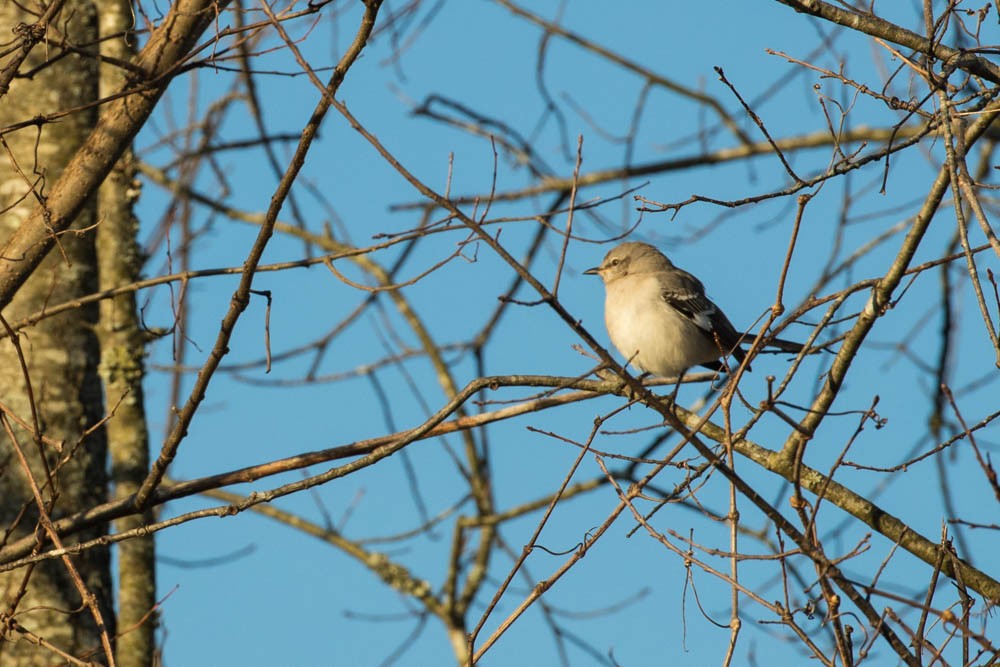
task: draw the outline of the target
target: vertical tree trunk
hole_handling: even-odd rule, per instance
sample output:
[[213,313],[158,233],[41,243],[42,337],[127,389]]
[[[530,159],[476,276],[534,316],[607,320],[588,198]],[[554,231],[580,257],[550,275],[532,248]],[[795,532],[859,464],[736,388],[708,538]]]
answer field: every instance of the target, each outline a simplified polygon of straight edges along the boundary
[[[97,330],[101,348],[101,369],[107,407],[113,414],[106,424],[114,496],[121,499],[135,493],[148,471],[149,465],[148,435],[142,388],[145,348],[133,292],[101,302],[100,325]],[[154,661],[157,618],[153,611],[156,601],[154,541],[152,535],[118,543],[118,626],[120,634],[116,646],[116,658],[119,664],[131,667],[150,667]],[[139,278],[142,261],[137,241],[138,225],[131,206],[138,194],[130,151],[118,163],[98,192],[97,251],[100,289],[105,290],[133,282]],[[135,36],[124,36],[134,23],[129,0],[104,0],[99,6],[99,28],[101,36],[101,54],[110,58],[100,66],[100,94],[103,99],[119,90],[124,82],[124,71],[113,62],[131,60]],[[115,531],[121,533],[138,527],[152,520],[152,510],[142,515],[129,516],[115,522]]]
[[[44,320],[12,339],[0,339],[0,396],[8,429],[0,429],[0,521],[5,541],[33,532],[47,545],[46,533],[39,527],[39,510],[31,484],[37,484],[46,512],[54,517],[97,504],[107,495],[105,430],[96,426],[104,414],[98,369],[99,352],[95,330],[97,307],[83,307]],[[0,662],[4,665],[49,665],[65,663],[58,651],[97,660],[103,655],[100,628],[62,560],[51,560],[0,575],[0,629],[7,641],[0,643]],[[0,127],[92,103],[97,94],[97,60],[86,53],[97,48],[97,17],[93,1],[68,0],[19,70],[30,78],[16,78],[0,103]],[[0,146],[0,243],[7,239],[31,210],[44,205],[47,191],[95,123],[96,110],[88,109],[2,135],[9,150]],[[2,314],[9,322],[97,289],[94,247],[94,205],[84,209],[69,233],[60,235],[52,251]],[[114,635],[108,550],[94,548],[71,558],[110,635]],[[35,2],[0,2],[0,34],[25,34],[18,24],[34,25],[43,7]],[[64,41],[79,50],[62,58]],[[31,473],[25,470],[16,448],[22,450]],[[27,366],[27,379],[21,367],[18,346]],[[85,540],[102,532],[93,530],[78,537]],[[14,54],[6,54],[0,66],[7,64]],[[55,62],[35,71],[48,59]]]

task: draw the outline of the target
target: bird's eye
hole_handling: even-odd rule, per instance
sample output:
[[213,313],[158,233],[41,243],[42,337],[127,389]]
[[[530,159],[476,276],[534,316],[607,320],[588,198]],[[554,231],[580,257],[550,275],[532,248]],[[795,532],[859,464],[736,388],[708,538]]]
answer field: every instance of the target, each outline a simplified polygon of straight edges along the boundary
[[610,263],[612,267],[613,266],[616,266],[620,264],[620,259],[616,258],[614,259],[612,259]]

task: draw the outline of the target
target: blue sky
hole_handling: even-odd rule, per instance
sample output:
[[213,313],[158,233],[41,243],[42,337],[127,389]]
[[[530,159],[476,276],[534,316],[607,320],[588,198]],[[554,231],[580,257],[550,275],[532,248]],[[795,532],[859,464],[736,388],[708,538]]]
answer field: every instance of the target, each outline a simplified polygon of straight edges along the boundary
[[[413,115],[412,106],[432,94],[450,96],[512,125],[558,178],[571,175],[576,137],[583,135],[583,172],[621,165],[626,146],[607,137],[626,133],[643,81],[559,39],[552,40],[544,76],[566,126],[548,117],[535,78],[539,31],[493,2],[446,1],[395,68],[385,63],[393,48],[383,33],[366,50],[337,95],[409,170],[442,192],[453,160],[451,192],[488,193],[495,166],[490,142]],[[412,606],[337,549],[249,511],[236,517],[195,521],[158,535],[165,653],[167,665],[379,665],[418,625]],[[761,137],[712,70],[718,65],[777,137],[824,129],[818,94],[848,106],[853,98],[837,84],[764,52],[769,48],[803,60],[832,29],[772,2],[718,4],[566,2],[562,24],[650,69],[719,98],[755,141]],[[622,519],[544,599],[569,630],[621,664],[718,664],[729,634],[703,618],[679,558]],[[302,379],[311,357],[216,379],[169,474],[188,479],[383,434],[387,419],[368,380],[277,387],[258,383]],[[679,265],[697,274],[737,326],[748,327],[771,305],[795,210],[793,197],[730,210],[699,203],[670,214],[639,214],[629,196],[598,209],[598,217],[576,213],[574,232],[600,242],[639,222],[635,237],[659,243]],[[301,186],[294,191],[311,231],[330,224],[357,245],[369,244],[374,234],[410,230],[419,217],[389,207],[420,198],[343,119],[331,112],[302,174],[336,213]],[[552,491],[565,476],[578,451],[526,427],[583,440],[596,417],[621,405],[621,398],[604,397],[491,426],[489,436],[497,504],[502,509]],[[865,410],[877,394],[885,429],[866,428],[850,455],[889,466],[926,443],[928,375],[889,348],[863,350],[835,409]],[[275,504],[321,524],[326,514],[354,540],[406,531],[420,523],[401,455],[358,473]],[[482,327],[514,273],[480,243],[476,262],[455,260],[404,291],[439,341],[460,343]],[[275,353],[307,343],[336,325],[364,296],[320,266],[258,275],[254,288],[272,290],[271,343]],[[505,316],[484,361],[487,374],[582,375],[594,364],[574,350],[576,335],[544,307],[516,307]],[[787,186],[787,175],[773,156],[585,188],[578,201],[615,196],[634,186],[648,199],[673,203],[696,193],[722,199],[763,193]],[[912,216],[934,177],[933,161],[913,155],[892,165],[886,195],[877,195],[883,165],[871,165],[849,177],[858,221],[846,227],[841,257]],[[863,493],[875,488],[878,501],[935,540],[944,515],[930,461],[893,477],[843,469],[838,479]],[[702,150],[693,135],[712,118],[662,88],[651,93],[639,126],[633,163],[685,157]],[[785,294],[789,307],[806,297],[829,253],[847,183],[829,181],[809,204]],[[321,376],[380,359],[396,339],[412,345],[414,336],[383,298],[384,316],[364,316],[333,343],[318,368]],[[231,152],[217,158],[235,188],[225,196],[206,169],[197,183],[203,191],[248,212],[265,211],[277,180],[259,152]],[[573,241],[559,294],[564,305],[604,344],[601,284],[579,272],[597,263],[610,246]],[[423,440],[406,451],[431,515],[459,501],[464,487],[442,443]],[[539,541],[554,553],[571,550],[618,502],[607,488],[559,505]],[[193,257],[193,269],[240,265],[257,229],[198,209],[192,220],[205,229]],[[407,362],[423,405],[396,368],[381,372],[397,430],[415,425],[445,400],[425,360]],[[536,607],[495,644],[482,665],[558,664],[553,637]],[[305,77],[260,76],[267,123],[274,132],[299,132],[318,98]],[[203,361],[236,282],[231,277],[192,282],[189,365]],[[954,376],[956,387],[985,372],[993,360],[969,289],[958,306],[962,324]],[[877,84],[887,55],[868,41],[842,34],[812,62],[835,69],[842,58],[851,78]],[[449,523],[430,538],[377,547],[439,587],[450,540]],[[911,295],[878,324],[870,340],[892,343],[934,309],[937,273],[916,279]],[[775,627],[754,624],[765,612],[747,601],[737,664],[795,659],[795,647],[774,638]],[[302,46],[315,66],[329,65],[354,31],[355,11],[336,20],[322,19]],[[155,449],[164,432],[168,395],[169,340],[153,348],[147,398]],[[658,515],[658,527],[725,549],[727,531],[691,510],[673,504]],[[522,218],[502,225],[501,240],[519,256],[549,196],[494,207],[493,213]],[[454,664],[441,624],[431,618],[398,665]],[[263,356],[263,304],[255,299],[236,331],[229,364]],[[829,466],[857,425],[857,416],[829,420],[811,446],[812,465]],[[411,278],[447,256],[468,233],[458,229],[426,238],[400,274]],[[821,528],[830,549],[846,554],[869,533],[827,506]],[[703,610],[717,622],[728,623],[728,587],[693,569]],[[765,396],[767,375],[783,376],[788,359],[762,357],[741,385],[751,403]],[[898,232],[852,270],[841,285],[880,274],[902,240]],[[983,491],[981,476],[955,462],[954,482],[967,482],[975,492],[957,495],[961,515],[974,519]],[[202,107],[233,83],[230,73],[202,68],[193,75]],[[885,587],[895,590],[927,578],[928,570],[896,554]],[[621,454],[638,454],[655,435],[600,435],[594,446]],[[138,212],[149,234],[168,201],[156,185],[146,184]],[[916,261],[936,258],[954,229],[954,217],[942,213]],[[892,548],[876,536],[869,551],[845,566],[864,581]],[[863,98],[849,117],[851,124],[885,125],[899,116]],[[501,155],[496,170],[499,191],[529,184],[527,169]],[[277,235],[267,249],[265,263],[302,259],[303,243]],[[790,395],[807,401],[827,361],[808,359]],[[535,580],[550,576],[568,557],[536,550],[526,565]],[[606,426],[617,431],[658,424],[654,413],[634,406]],[[255,135],[244,108],[226,117],[220,139],[234,141]],[[143,159],[165,161],[164,150],[146,150],[170,124],[163,112],[137,143]],[[738,468],[787,511],[787,500],[774,478],[743,463]],[[788,428],[774,417],[763,420],[750,437],[765,446],[779,446]],[[535,513],[506,526],[503,537],[517,553],[539,520]],[[147,323],[169,326],[168,291],[150,291]],[[520,579],[492,614],[486,634],[520,602],[528,590]],[[826,167],[828,148],[793,156],[793,167],[806,175]],[[535,274],[551,286],[560,244],[551,236]],[[986,389],[962,398],[970,423],[993,410]],[[714,479],[697,498],[724,513],[727,487]],[[165,102],[182,119],[191,85],[179,79]],[[295,71],[294,60],[281,51],[260,59],[258,70]],[[472,359],[452,356],[459,386],[477,376]],[[165,507],[164,517],[217,503],[194,497]],[[762,587],[775,570],[748,562],[747,579]],[[914,348],[934,353],[934,326],[916,332]],[[487,597],[510,567],[509,557],[495,558]],[[298,473],[234,489],[246,493],[300,478]],[[163,246],[149,260],[147,273],[167,272]],[[571,644],[570,664],[602,664]],[[560,2],[535,2],[531,10],[552,18]],[[981,554],[997,546],[995,538],[973,534]],[[723,132],[706,140],[712,150],[733,144]],[[759,528],[761,518],[744,502],[744,523]],[[601,474],[588,457],[575,479]],[[396,247],[374,255],[386,267],[400,252]],[[511,389],[494,397],[507,401],[530,392]],[[667,489],[682,478],[675,469],[661,479]],[[862,308],[866,294],[850,299],[846,313]],[[792,81],[765,96],[771,84],[786,75]],[[704,388],[680,393],[689,404]],[[762,546],[747,539],[744,548],[758,554]]]

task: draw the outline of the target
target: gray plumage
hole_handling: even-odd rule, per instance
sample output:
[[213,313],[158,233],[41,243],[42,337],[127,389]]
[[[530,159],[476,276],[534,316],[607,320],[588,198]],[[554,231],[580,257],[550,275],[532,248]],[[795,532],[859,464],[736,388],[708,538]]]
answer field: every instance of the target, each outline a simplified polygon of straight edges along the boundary
[[659,376],[678,376],[692,366],[703,365],[716,370],[724,368],[719,358],[732,355],[731,367],[737,367],[747,355],[739,345],[742,337],[722,311],[706,296],[703,285],[696,277],[677,267],[653,245],[637,242],[625,242],[609,251],[600,265],[583,273],[601,276],[606,289],[605,322],[612,342],[622,355],[641,371]]

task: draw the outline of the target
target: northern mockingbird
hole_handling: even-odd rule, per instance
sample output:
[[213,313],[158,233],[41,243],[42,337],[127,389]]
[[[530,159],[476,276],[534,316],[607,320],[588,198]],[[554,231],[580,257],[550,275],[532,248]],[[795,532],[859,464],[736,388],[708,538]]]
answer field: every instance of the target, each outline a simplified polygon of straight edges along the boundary
[[723,312],[706,295],[702,283],[691,274],[677,267],[653,245],[637,242],[625,242],[608,252],[600,266],[585,270],[585,274],[598,275],[604,283],[606,292],[605,322],[611,340],[620,353],[634,366],[643,372],[659,376],[679,376],[692,366],[701,365],[717,370],[726,368],[718,359],[731,355],[734,359],[732,367],[742,363],[747,353],[739,346],[744,334],[737,331]]

